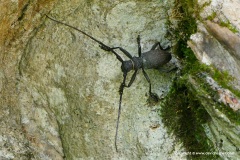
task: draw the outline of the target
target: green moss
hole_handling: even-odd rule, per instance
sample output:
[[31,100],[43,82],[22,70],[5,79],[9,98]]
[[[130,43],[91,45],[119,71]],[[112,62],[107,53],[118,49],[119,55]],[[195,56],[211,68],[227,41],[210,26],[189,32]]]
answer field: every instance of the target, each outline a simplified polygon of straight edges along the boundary
[[[179,11],[174,15],[178,15],[179,21],[177,28],[175,28],[170,31],[172,38],[177,41],[177,45],[173,48],[173,52],[180,58],[184,67],[182,73],[181,78],[176,78],[170,91],[161,108],[160,113],[164,123],[168,127],[168,131],[174,133],[181,142],[188,152],[207,152],[212,151],[213,145],[210,141],[205,134],[202,124],[207,123],[207,121],[211,119],[209,115],[205,109],[195,95],[195,93],[193,93],[188,89],[187,84],[187,79],[189,74],[193,74],[200,71],[199,70],[205,69],[205,65],[199,65],[197,60],[191,49],[187,46],[187,42],[191,34],[195,33],[197,30],[196,18],[199,13],[194,11],[199,9],[194,0],[175,0],[175,11]],[[200,155],[188,155],[188,158],[207,158]],[[171,25],[171,21],[169,19],[168,24]],[[216,158],[216,156],[208,157],[209,158]]]
[[226,27],[234,33],[238,33],[238,29],[237,31],[236,27],[233,26],[230,22],[231,21],[225,21],[227,22],[222,21],[218,24],[221,26]]
[[[234,33],[238,33],[238,31],[235,26],[232,25],[228,19],[227,21],[223,21],[219,22],[219,25],[223,27],[226,27]],[[206,18],[211,21],[215,18],[216,18],[217,14],[218,13],[214,12],[209,16]]]
[[176,46],[174,46],[173,51],[175,55],[176,53],[178,57],[183,58],[185,57],[185,52],[188,52],[188,50],[186,50],[187,46],[187,43],[186,43],[192,33],[195,33],[197,30],[197,26],[195,18],[193,17],[195,5],[195,1],[193,0],[187,0],[189,1],[181,0],[176,0],[175,2],[175,6],[173,10],[172,16],[169,16],[173,19],[179,19],[176,21],[179,21],[178,24],[177,28],[173,27],[171,27],[172,25],[172,23],[170,19],[167,21],[167,25],[169,26],[169,33],[171,33],[169,36],[178,42]]
[[206,18],[211,21],[215,19],[213,18],[216,18],[217,14],[218,13],[214,12],[209,16]]
[[[191,92],[185,84],[181,83],[181,81],[175,81],[171,90],[168,96],[163,103],[163,106],[160,111],[163,119],[163,123],[168,127],[168,132],[173,133],[181,141],[187,152],[192,152],[190,153],[196,152],[200,153],[201,152],[209,152],[214,151],[213,149],[214,147],[212,143],[205,134],[202,124],[206,123],[211,120],[211,118],[204,108],[195,96]],[[209,156],[199,155],[188,155],[188,158],[201,159],[207,158],[211,159],[219,157],[214,155]]]
[[[201,97],[206,96],[216,97],[217,93],[205,82],[203,78],[197,76],[199,73],[204,72],[208,74],[222,86],[231,90],[237,95],[240,95],[238,91],[233,90],[229,84],[232,80],[232,77],[226,72],[222,72],[211,66],[200,64],[196,58],[192,50],[188,47],[187,42],[192,34],[196,32],[197,30],[196,18],[199,17],[200,10],[209,4],[206,4],[202,7],[196,6],[197,2],[194,0],[175,0],[175,8],[173,9],[174,15],[169,17],[172,18],[178,18],[178,27],[172,27],[171,19],[167,23],[169,26],[169,32],[172,39],[176,40],[177,44],[173,48],[173,53],[179,57],[182,63],[181,78],[176,78],[169,93],[161,106],[160,113],[164,123],[168,128],[168,132],[174,133],[179,140],[188,152],[209,152],[214,151],[214,145],[207,137],[202,125],[212,120],[210,116],[203,105],[207,103],[203,103]],[[227,115],[232,122],[239,122],[239,115],[227,106],[219,103],[219,109]],[[219,155],[207,155],[207,157],[203,155],[188,155],[188,158],[193,159],[218,159]],[[196,83],[201,87],[199,90],[195,90],[189,81],[189,77],[196,77]],[[213,99],[210,103],[217,104],[216,100]],[[216,14],[212,13],[211,19],[215,18]]]
[[[219,110],[226,115],[226,117],[230,120],[232,124],[240,125],[240,113],[238,112],[233,111],[230,107],[223,104],[224,103],[216,102],[218,104],[213,105]],[[219,99],[219,97],[216,97],[218,95],[217,91],[213,90],[212,89],[210,85],[206,82],[204,77],[200,78],[199,77],[194,79],[196,80],[198,84],[201,84],[201,86],[200,90],[202,90],[206,96],[207,98],[207,96],[211,97],[215,97],[216,100],[217,99]],[[218,71],[214,72],[217,74],[220,74],[216,72],[220,72]],[[217,75],[217,76],[222,77],[222,74],[219,75],[221,76]],[[227,76],[229,75],[226,72]],[[213,100],[211,101],[214,101],[214,98]],[[216,103],[214,102],[212,102],[212,103]],[[201,94],[200,96],[202,96]]]

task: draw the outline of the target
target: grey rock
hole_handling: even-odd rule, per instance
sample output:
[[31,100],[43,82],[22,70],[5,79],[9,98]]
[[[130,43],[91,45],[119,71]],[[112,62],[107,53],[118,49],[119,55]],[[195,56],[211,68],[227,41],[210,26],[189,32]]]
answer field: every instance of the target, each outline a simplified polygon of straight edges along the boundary
[[[17,116],[19,130],[24,134],[15,141],[28,144],[21,149],[27,157],[33,159],[148,159],[171,158],[176,159],[178,151],[184,150],[180,144],[176,143],[174,135],[168,135],[158,113],[159,104],[151,105],[147,104],[148,94],[148,83],[140,72],[131,88],[124,90],[118,141],[119,152],[115,153],[114,138],[119,99],[118,89],[122,80],[120,65],[115,56],[100,49],[96,43],[87,37],[65,26],[56,23],[46,18],[44,14],[48,12],[48,15],[79,28],[110,46],[120,46],[129,51],[132,55],[137,56],[137,46],[136,39],[138,34],[141,34],[143,51],[148,51],[157,40],[166,48],[171,42],[164,38],[167,30],[165,25],[166,19],[166,11],[163,6],[171,7],[172,2],[154,0],[149,2],[135,1],[126,2],[110,1],[60,1],[51,9],[46,7],[41,10],[42,4],[38,4],[38,14],[34,15],[32,10],[37,4],[27,3],[21,8],[24,12],[20,18],[26,29],[21,32],[24,36],[16,37],[15,45],[8,48],[8,53],[12,55],[17,54],[16,58],[5,59],[4,63],[10,62],[15,70],[10,72],[14,80],[12,84],[16,89],[14,102],[17,109],[12,114]],[[163,98],[170,88],[174,73],[167,74],[157,71],[148,71],[152,84],[153,91]],[[15,158],[19,159],[23,158],[16,148],[8,150],[2,145],[0,157],[7,159]],[[1,128],[1,143],[10,145],[6,137],[8,133]],[[1,71],[1,89],[5,81],[5,74],[11,66],[10,64]],[[0,111],[8,112],[3,106]],[[4,124],[12,124],[5,119]],[[16,130],[13,135],[19,135]],[[5,97],[12,94],[5,93]],[[14,27],[20,27],[16,23]]]

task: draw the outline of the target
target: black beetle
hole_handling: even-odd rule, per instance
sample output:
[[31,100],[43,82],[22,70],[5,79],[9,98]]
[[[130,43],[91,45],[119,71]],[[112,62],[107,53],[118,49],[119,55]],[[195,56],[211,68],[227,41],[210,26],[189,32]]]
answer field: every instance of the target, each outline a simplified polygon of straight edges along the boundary
[[[141,50],[140,40],[140,36],[138,35],[137,39],[138,49],[138,56],[140,57],[134,57],[127,51],[121,47],[110,47],[79,29],[70,25],[54,19],[46,15],[48,18],[54,21],[67,26],[78,31],[87,36],[99,44],[100,48],[106,51],[112,52],[116,57],[122,64],[121,69],[123,73],[123,81],[120,86],[119,91],[120,95],[119,106],[117,122],[116,126],[115,141],[115,148],[117,152],[117,138],[119,122],[121,111],[121,106],[122,98],[124,87],[130,87],[134,81],[136,77],[137,71],[140,69],[142,69],[144,75],[149,84],[149,94],[152,99],[153,97],[153,100],[158,101],[159,100],[158,96],[154,93],[151,92],[151,83],[149,78],[145,70],[146,69],[157,69],[170,61],[172,57],[168,47],[165,49],[162,48],[159,42],[155,43],[151,49],[150,51],[142,53]],[[119,54],[114,51],[118,49],[122,51],[130,60],[124,61]],[[134,70],[134,72],[128,85],[126,85],[126,81],[127,73],[132,70]],[[155,49],[158,47],[159,45],[159,49]]]

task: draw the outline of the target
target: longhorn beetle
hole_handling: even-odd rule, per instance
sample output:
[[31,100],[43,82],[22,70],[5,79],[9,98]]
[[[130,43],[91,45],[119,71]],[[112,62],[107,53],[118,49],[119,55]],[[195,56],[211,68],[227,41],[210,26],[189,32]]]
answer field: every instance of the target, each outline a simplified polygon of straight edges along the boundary
[[[105,51],[112,52],[116,57],[122,64],[121,69],[123,73],[123,81],[120,86],[119,91],[120,96],[119,105],[118,115],[117,119],[115,137],[115,147],[116,151],[118,151],[117,146],[117,138],[118,132],[119,122],[121,111],[121,105],[124,87],[130,87],[134,81],[138,70],[141,69],[146,79],[149,84],[149,94],[151,98],[156,101],[159,99],[157,95],[157,94],[151,92],[151,84],[150,79],[147,74],[145,70],[146,69],[156,69],[162,66],[170,61],[172,57],[170,53],[171,52],[166,51],[170,48],[168,47],[165,49],[162,48],[159,42],[155,43],[152,47],[150,51],[143,53],[141,51],[140,39],[140,35],[139,34],[137,38],[138,50],[138,57],[133,56],[127,51],[121,47],[110,47],[81,30],[68,24],[62,22],[52,18],[47,15],[46,15],[48,18],[56,22],[69,27],[80,32],[91,39],[99,44],[99,47]],[[124,53],[130,60],[126,60],[126,61],[123,60],[120,55],[115,52],[116,49],[118,49]],[[126,85],[126,81],[127,73],[132,70],[134,70],[134,72],[131,78],[129,83]],[[160,49],[156,49],[157,47],[158,45]]]

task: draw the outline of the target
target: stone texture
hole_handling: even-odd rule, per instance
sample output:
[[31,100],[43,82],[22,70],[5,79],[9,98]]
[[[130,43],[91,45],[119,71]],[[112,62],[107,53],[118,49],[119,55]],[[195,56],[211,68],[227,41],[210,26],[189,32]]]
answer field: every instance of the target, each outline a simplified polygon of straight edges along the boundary
[[204,7],[204,8],[201,12],[201,17],[205,19],[207,19],[207,17],[213,15],[213,13],[216,14],[214,21],[217,22],[223,21],[224,22],[231,22],[229,23],[236,27],[236,28],[239,32],[240,25],[240,21],[238,17],[240,12],[240,2],[237,0],[200,0],[198,1],[199,5],[203,5],[204,3],[208,3],[208,5]]
[[[221,1],[216,0],[212,1],[198,1],[202,5],[206,2],[210,4],[203,8],[200,15],[201,15],[202,21],[198,23],[198,32],[192,35],[188,44],[191,48],[198,59],[203,63],[213,66],[222,71],[227,71],[230,75],[234,77],[234,81],[230,82],[233,88],[239,90],[240,88],[240,50],[239,46],[240,42],[239,32],[240,28],[239,21],[239,5],[239,1],[231,1],[227,0]],[[230,120],[226,114],[219,109],[222,107],[230,107],[237,115],[239,112],[239,98],[229,90],[222,87],[211,77],[205,74],[205,80],[212,89],[217,93],[216,97],[212,97],[206,92],[201,92],[200,85],[195,81],[193,77],[189,79],[190,83],[194,89],[199,94],[198,96],[205,108],[208,112],[212,119],[205,127],[208,136],[218,149],[219,153],[223,153],[220,158],[227,159],[240,159],[239,148],[240,144],[239,133],[239,122]],[[211,15],[215,15],[212,21],[208,20]],[[225,27],[221,26],[222,22],[226,24]],[[234,27],[235,33],[232,30]]]
[[[217,68],[222,71],[226,71],[236,79],[232,82],[234,88],[240,89],[240,75],[237,73],[240,73],[240,69],[239,52],[240,54],[238,47],[239,37],[235,34],[232,33],[229,29],[221,27],[218,25],[209,21],[206,21],[206,25],[199,23],[198,28],[199,32],[198,32],[190,36],[191,41],[188,42],[188,45],[191,47],[195,54],[198,59],[202,62],[208,65],[213,65]],[[207,29],[211,30],[211,32],[210,33]]]
[[0,110],[0,159],[23,159],[23,160],[27,159],[38,158],[36,152],[32,147],[31,143],[36,143],[37,139],[35,139],[35,134],[29,134],[21,122],[22,117],[20,113],[19,99],[19,95],[20,91],[18,87],[19,80],[18,67],[19,59],[22,55],[23,51],[29,40],[33,35],[39,26],[42,22],[40,15],[52,7],[52,1],[42,1],[38,3],[35,1],[5,1],[0,3],[1,10],[0,13],[1,17],[0,34],[1,34],[0,41]]
[[216,24],[217,23],[212,23],[211,21],[207,20],[206,23],[206,28],[210,33],[212,35],[218,40],[221,44],[233,57],[239,61],[240,59],[240,41],[239,36],[235,34],[227,28],[226,27],[222,27]]
[[189,83],[191,86],[191,90],[198,93],[197,96],[208,113],[211,117],[211,121],[203,125],[205,132],[208,137],[213,143],[216,150],[216,154],[220,156],[222,159],[235,160],[239,159],[240,156],[239,149],[240,140],[239,135],[240,129],[239,125],[235,122],[229,119],[229,118],[225,113],[221,111],[221,108],[227,106],[231,107],[234,111],[239,110],[239,100],[235,97],[233,95],[230,91],[222,88],[212,78],[205,74],[201,74],[200,77],[206,80],[209,85],[216,90],[220,98],[212,97],[210,93],[205,90],[201,87],[202,84],[196,81],[196,77],[189,77]]
[[[172,2],[153,0],[149,2],[139,1],[95,1],[65,1],[51,2],[48,6],[35,2],[25,2],[12,1],[11,5],[19,9],[17,16],[9,16],[9,22],[12,18],[16,20],[14,33],[11,29],[12,36],[6,35],[1,44],[4,55],[1,55],[3,69],[0,73],[1,83],[1,113],[6,113],[1,115],[2,122],[0,140],[1,144],[0,155],[2,159],[95,159],[157,159],[161,158],[166,159],[171,157],[175,160],[178,155],[173,153],[183,150],[180,145],[176,143],[174,136],[168,135],[158,113],[159,104],[147,104],[148,94],[148,84],[140,71],[132,87],[124,91],[118,141],[119,152],[115,153],[114,138],[118,108],[119,96],[118,90],[122,79],[120,65],[115,56],[100,49],[96,43],[80,33],[47,19],[44,14],[49,15],[67,23],[82,29],[110,46],[121,46],[137,57],[137,49],[136,38],[139,33],[142,37],[142,45],[143,51],[148,51],[157,40],[165,47],[171,43],[163,37],[167,30],[165,26],[166,16],[166,8],[171,7]],[[153,91],[162,97],[167,94],[175,73],[168,74],[149,70],[148,73],[151,79]],[[15,122],[17,129],[11,128]],[[9,134],[8,130],[14,131],[13,135]],[[2,28],[2,32],[6,33],[6,28]],[[7,102],[8,96],[12,96]]]
[[[114,138],[118,108],[119,96],[118,90],[122,79],[120,65],[115,56],[100,49],[96,43],[82,34],[50,20],[46,18],[45,14],[82,29],[110,46],[121,46],[137,57],[137,49],[136,38],[139,33],[142,38],[142,45],[143,51],[148,51],[157,40],[164,46],[172,44],[164,37],[167,31],[165,24],[168,11],[173,5],[173,1],[164,1],[152,0],[147,2],[134,0],[130,1],[102,1],[98,0],[92,1],[82,1],[78,0],[70,1],[26,1],[8,1],[1,3],[0,49],[0,159],[107,159],[187,159],[180,154],[186,150],[179,145],[174,136],[168,134],[158,113],[159,103],[155,104],[148,103],[148,84],[140,71],[135,82],[130,88],[124,90],[118,140],[119,153],[115,153]],[[235,0],[212,0],[199,1],[199,5],[210,2],[201,12],[202,21],[198,23],[198,32],[192,36],[188,43],[200,61],[207,64],[212,64],[220,70],[227,71],[236,78],[232,84],[236,89],[240,89],[239,62],[239,33],[232,33],[228,28],[224,28],[219,25],[221,21],[229,23],[239,32],[239,2]],[[201,89],[200,85],[190,75],[189,83],[197,94],[208,112],[212,116],[212,121],[205,125],[206,133],[220,152],[234,152],[234,157],[220,156],[224,159],[239,159],[239,125],[230,121],[226,115],[218,109],[220,102],[232,108],[235,112],[239,112],[239,98],[230,91],[219,86],[210,76],[205,79],[213,89],[218,91],[220,97],[216,101],[215,97],[209,97],[207,92]],[[152,82],[153,91],[161,97],[166,95],[175,76],[174,72],[167,74],[149,69],[148,73]],[[217,15],[212,22],[205,20],[214,13]],[[176,63],[174,58],[169,65]]]

